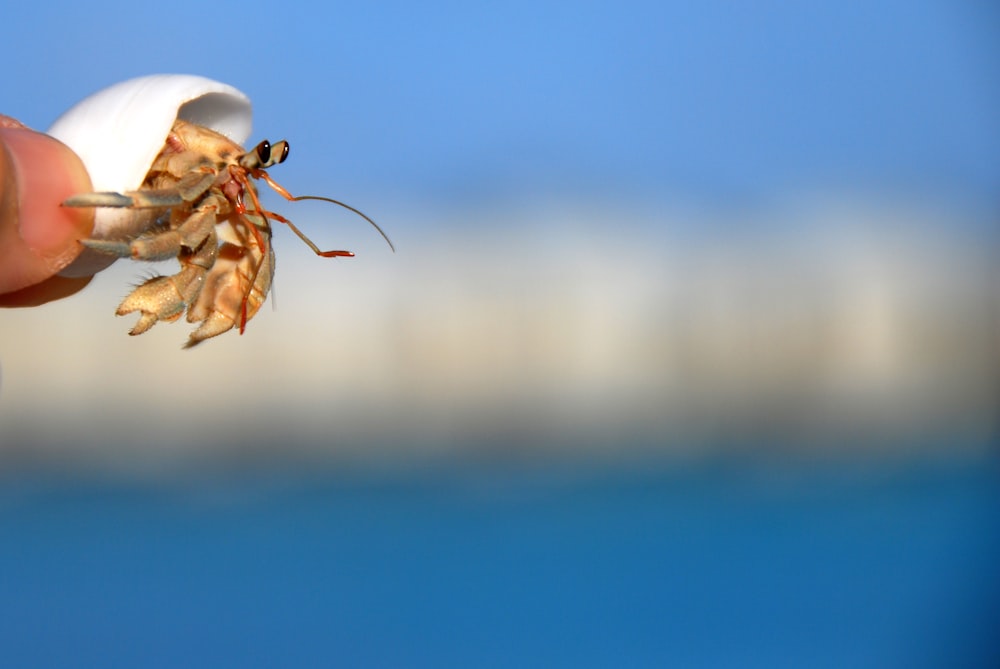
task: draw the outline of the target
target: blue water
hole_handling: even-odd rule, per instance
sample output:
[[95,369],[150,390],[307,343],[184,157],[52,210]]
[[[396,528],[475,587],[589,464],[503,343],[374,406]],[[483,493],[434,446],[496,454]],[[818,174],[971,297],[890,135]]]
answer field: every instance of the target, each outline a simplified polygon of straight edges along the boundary
[[19,667],[951,667],[1000,667],[1000,471],[992,461],[927,461],[876,465],[832,464],[790,467],[743,465],[589,467],[474,467],[389,473],[301,472],[181,476],[160,482],[11,476],[0,485],[0,666]]

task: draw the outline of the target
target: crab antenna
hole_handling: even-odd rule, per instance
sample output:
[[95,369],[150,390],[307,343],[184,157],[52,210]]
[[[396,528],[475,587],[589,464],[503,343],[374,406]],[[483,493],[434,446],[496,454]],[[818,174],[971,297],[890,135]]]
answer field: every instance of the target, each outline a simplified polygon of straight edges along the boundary
[[[316,200],[332,203],[340,206],[358,215],[371,224],[379,233],[387,243],[394,254],[395,250],[394,245],[388,236],[377,223],[361,211],[341,201],[326,197],[305,195],[306,196],[293,196],[283,187],[274,181],[264,169],[256,168],[248,168],[252,177],[262,179],[273,189],[283,197],[289,201]],[[285,148],[282,152],[282,161],[287,153],[287,142]]]
[[318,196],[307,196],[297,196],[289,198],[293,201],[312,200],[316,200],[323,201],[335,204],[347,209],[361,217],[372,225],[379,233],[387,243],[392,251],[395,253],[395,248],[393,243],[388,236],[377,223],[361,211],[343,202],[330,198]]

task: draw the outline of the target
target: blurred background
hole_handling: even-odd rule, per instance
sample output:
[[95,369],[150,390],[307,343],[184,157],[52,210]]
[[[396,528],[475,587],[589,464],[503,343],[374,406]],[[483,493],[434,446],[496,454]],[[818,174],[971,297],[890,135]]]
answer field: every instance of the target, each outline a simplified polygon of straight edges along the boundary
[[235,85],[254,101],[254,138],[289,139],[292,155],[270,174],[293,193],[337,197],[372,215],[394,239],[395,255],[364,221],[337,207],[265,195],[264,204],[290,218],[322,247],[354,249],[356,259],[319,259],[286,229],[276,230],[277,272],[271,299],[246,329],[182,352],[187,325],[160,325],[136,339],[113,310],[149,266],[119,261],[77,296],[35,309],[0,311],[0,654],[10,666],[857,666],[886,667],[993,666],[1000,658],[1000,521],[997,195],[1000,191],[1000,11],[990,3],[880,0],[851,8],[842,3],[516,2],[493,8],[457,3],[210,4],[177,2],[120,9],[109,4],[20,5],[5,11],[5,43],[17,64],[6,73],[0,111],[42,129],[78,100],[116,81],[161,71],[200,74]]

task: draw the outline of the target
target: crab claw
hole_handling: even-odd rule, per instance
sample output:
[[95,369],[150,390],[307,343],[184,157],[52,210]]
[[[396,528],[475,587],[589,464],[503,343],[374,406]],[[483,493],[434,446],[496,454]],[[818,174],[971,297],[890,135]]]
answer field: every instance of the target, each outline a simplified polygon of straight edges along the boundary
[[131,336],[141,334],[149,329],[157,322],[161,320],[170,322],[177,319],[184,311],[186,304],[175,277],[159,276],[147,281],[138,287],[122,301],[117,310],[117,315],[121,316],[139,310],[142,314],[137,323],[130,332]]

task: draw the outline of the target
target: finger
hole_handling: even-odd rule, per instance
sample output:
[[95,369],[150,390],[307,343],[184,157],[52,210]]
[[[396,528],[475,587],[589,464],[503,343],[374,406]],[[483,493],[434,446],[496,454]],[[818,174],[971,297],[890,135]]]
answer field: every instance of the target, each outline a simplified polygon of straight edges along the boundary
[[51,137],[23,128],[12,127],[9,119],[0,123],[0,294],[19,290],[45,281],[71,262],[81,250],[78,240],[89,236],[93,226],[93,210],[59,207],[62,201],[72,195],[91,190],[89,177],[80,159],[67,147]]

